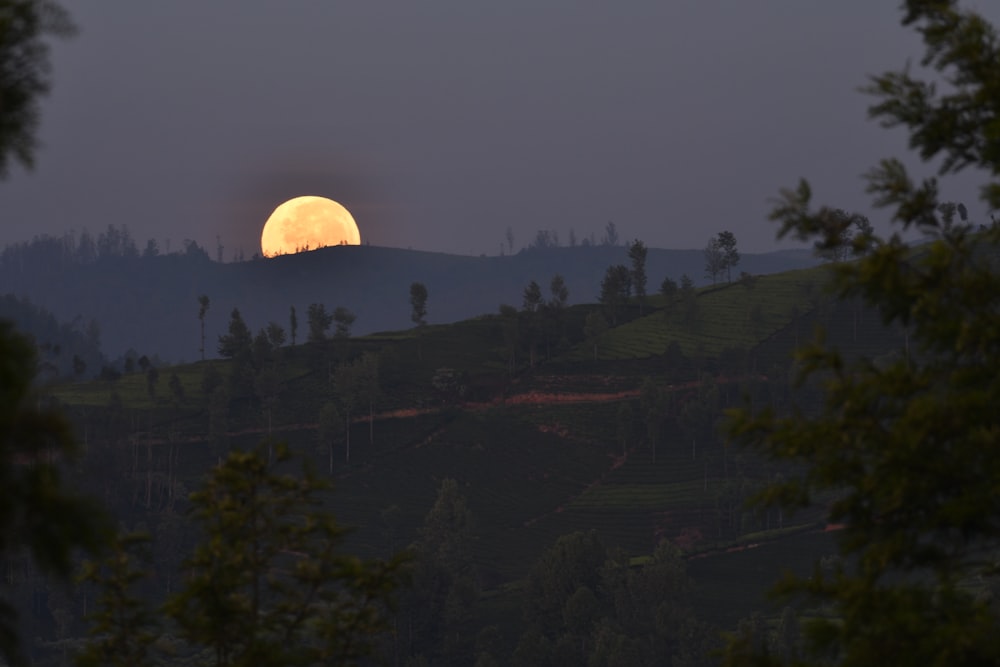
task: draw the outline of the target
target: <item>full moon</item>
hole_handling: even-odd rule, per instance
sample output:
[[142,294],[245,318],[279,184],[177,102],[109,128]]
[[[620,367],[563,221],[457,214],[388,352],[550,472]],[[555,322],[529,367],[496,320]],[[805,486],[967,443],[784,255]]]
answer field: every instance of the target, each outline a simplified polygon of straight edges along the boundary
[[287,201],[276,208],[266,221],[261,236],[261,250],[265,257],[296,253],[328,246],[360,244],[360,234],[357,224],[348,210],[340,204],[330,199],[317,196],[300,196]]

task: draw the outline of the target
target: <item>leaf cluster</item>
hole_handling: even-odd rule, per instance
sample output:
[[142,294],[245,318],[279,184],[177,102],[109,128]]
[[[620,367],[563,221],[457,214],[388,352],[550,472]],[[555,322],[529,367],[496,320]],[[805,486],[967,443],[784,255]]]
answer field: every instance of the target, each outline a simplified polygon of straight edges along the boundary
[[300,476],[277,472],[290,457],[286,446],[278,445],[274,461],[269,462],[263,446],[251,452],[234,452],[214,471],[202,489],[192,495],[193,517],[204,531],[204,539],[186,563],[187,585],[164,606],[167,613],[177,625],[181,636],[194,645],[210,648],[221,665],[313,664],[317,661],[340,664],[351,662],[373,650],[377,634],[386,629],[386,609],[398,580],[399,561],[365,561],[338,553],[345,531],[320,504],[328,484],[305,469]]
[[40,98],[49,92],[51,84],[51,67],[46,36],[66,37],[72,34],[75,28],[67,12],[57,4],[48,0],[0,0],[0,111],[0,179],[8,174],[11,160],[16,161],[27,167],[32,167],[37,141],[35,137],[38,128]]

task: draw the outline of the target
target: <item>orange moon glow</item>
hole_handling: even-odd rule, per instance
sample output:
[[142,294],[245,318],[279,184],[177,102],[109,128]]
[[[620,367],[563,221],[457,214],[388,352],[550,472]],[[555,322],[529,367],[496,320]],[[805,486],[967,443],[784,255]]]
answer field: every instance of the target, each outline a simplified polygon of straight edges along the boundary
[[261,236],[261,250],[265,257],[296,253],[328,246],[345,245],[360,245],[360,232],[352,215],[340,204],[327,198],[315,196],[300,196],[287,201],[276,208],[266,221]]

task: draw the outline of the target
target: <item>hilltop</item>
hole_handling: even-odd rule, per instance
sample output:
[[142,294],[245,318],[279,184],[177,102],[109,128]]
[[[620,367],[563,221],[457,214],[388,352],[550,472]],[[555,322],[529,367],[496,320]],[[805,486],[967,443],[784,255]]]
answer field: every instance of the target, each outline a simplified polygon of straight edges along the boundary
[[[94,320],[99,328],[101,346],[108,358],[115,359],[130,349],[141,355],[176,361],[197,359],[199,352],[198,296],[209,295],[211,305],[206,318],[207,353],[214,356],[217,337],[225,331],[231,310],[238,307],[253,331],[273,320],[287,328],[290,308],[296,307],[301,322],[310,303],[347,307],[357,315],[354,333],[361,334],[410,327],[409,284],[422,281],[429,289],[428,318],[431,323],[454,322],[486,312],[495,312],[502,302],[519,307],[524,286],[534,279],[546,289],[553,275],[561,274],[567,282],[570,303],[594,302],[607,266],[628,263],[624,246],[529,249],[510,256],[475,257],[371,246],[341,246],[274,258],[231,263],[212,262],[203,250],[148,257],[113,256],[88,262],[68,261],[58,245],[7,249],[0,262],[0,278],[7,291],[53,313],[59,321],[79,321],[81,330]],[[666,276],[678,281],[684,274],[703,285],[704,261],[702,250],[650,250],[646,264],[652,293]],[[738,269],[758,276],[816,264],[815,258],[806,250],[744,255]]]

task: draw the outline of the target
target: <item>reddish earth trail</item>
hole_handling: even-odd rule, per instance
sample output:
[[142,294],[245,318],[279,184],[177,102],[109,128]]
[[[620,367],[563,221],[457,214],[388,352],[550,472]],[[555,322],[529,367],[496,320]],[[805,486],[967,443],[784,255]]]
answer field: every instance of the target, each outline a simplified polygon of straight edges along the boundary
[[[587,403],[604,403],[631,399],[640,396],[640,389],[629,389],[613,392],[567,392],[530,390],[496,398],[491,401],[462,403],[458,407],[473,411],[483,411],[506,406],[541,405],[565,405]],[[375,420],[384,419],[407,418],[440,412],[446,408],[440,407],[426,407],[422,408],[404,408],[377,412],[374,416]],[[203,442],[205,437],[189,436],[173,440],[160,437],[148,438],[148,434],[139,431],[131,438],[134,444],[152,445],[165,444],[169,442],[180,443]],[[271,430],[275,433],[300,430],[315,430],[319,424],[313,422],[285,424]],[[262,427],[227,432],[230,437],[246,435],[267,435],[267,429]],[[679,391],[693,389],[701,385],[701,381],[688,382],[668,385],[667,391]],[[715,382],[725,384],[741,381],[746,378],[717,378]],[[367,423],[370,419],[369,415],[365,414],[352,419],[352,423]],[[613,378],[607,378],[609,383]]]

